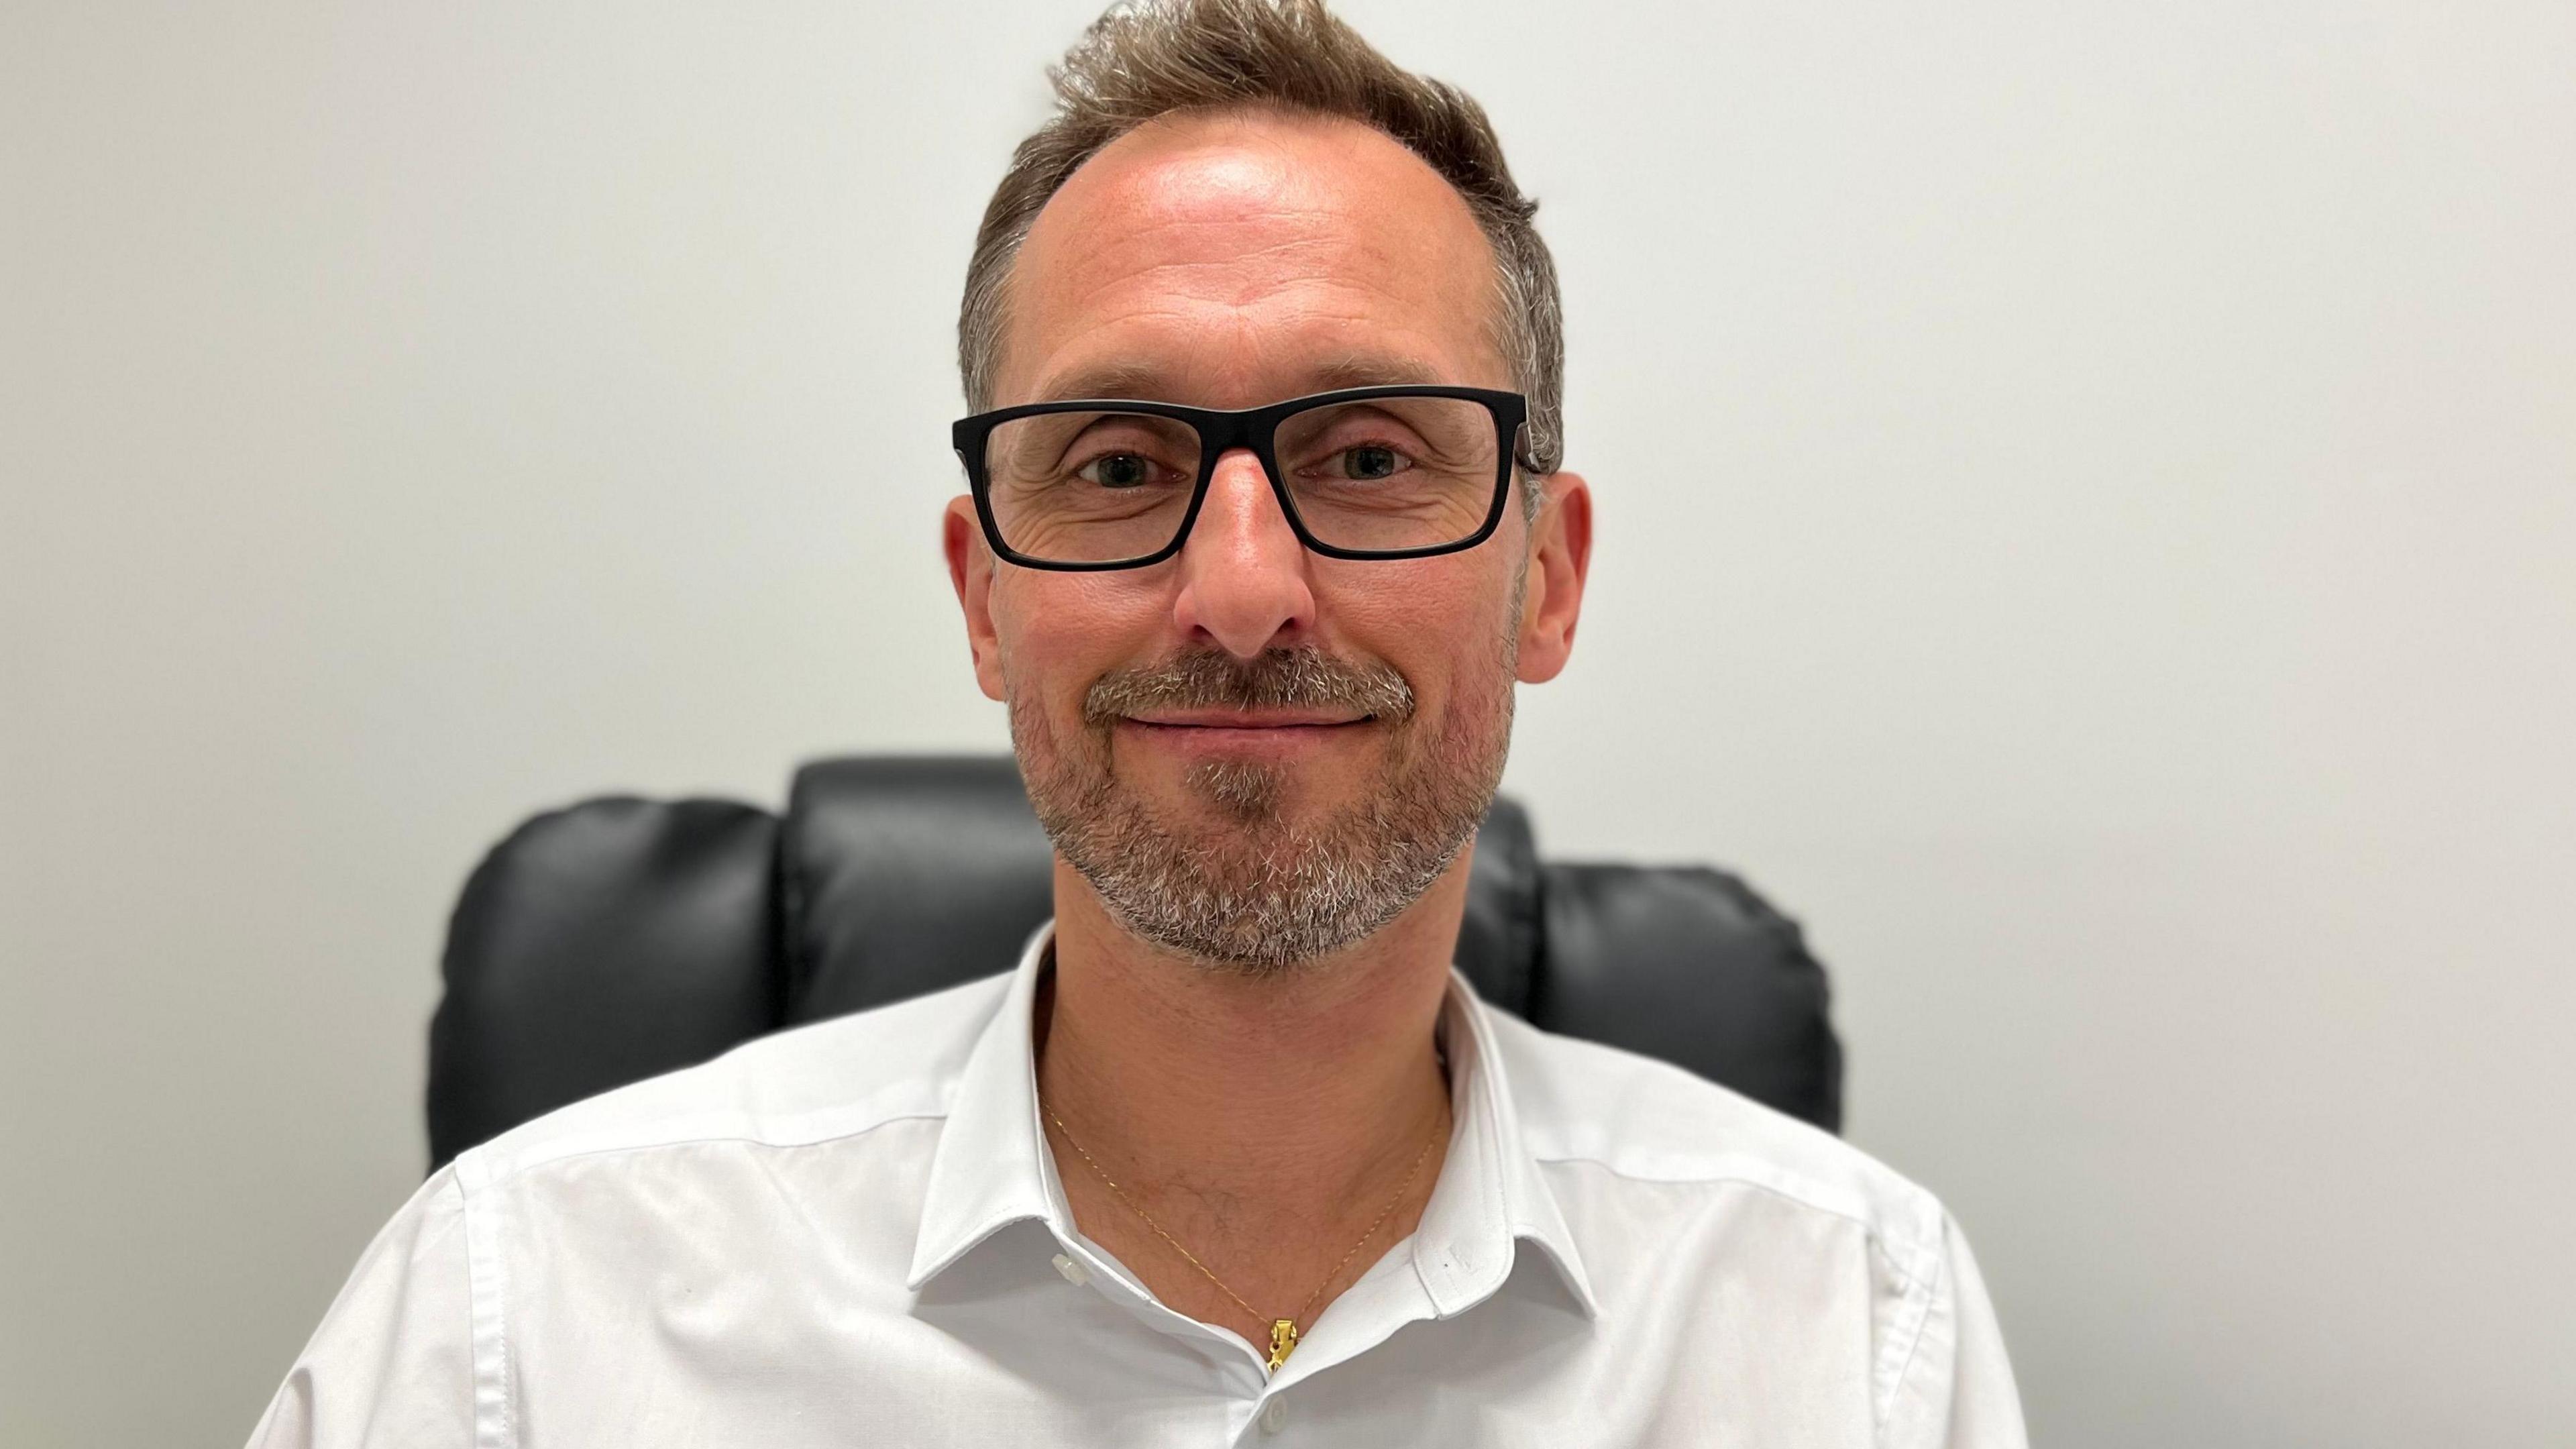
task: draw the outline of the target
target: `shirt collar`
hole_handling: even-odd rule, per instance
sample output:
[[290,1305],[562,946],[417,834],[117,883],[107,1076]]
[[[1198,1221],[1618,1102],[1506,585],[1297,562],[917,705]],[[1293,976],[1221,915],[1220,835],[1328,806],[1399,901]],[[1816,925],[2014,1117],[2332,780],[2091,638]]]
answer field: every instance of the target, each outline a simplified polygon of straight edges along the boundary
[[[1415,1271],[1440,1317],[1454,1316],[1497,1291],[1512,1272],[1521,1240],[1536,1243],[1587,1317],[1597,1314],[1597,1300],[1559,1204],[1521,1136],[1515,1105],[1487,1010],[1462,975],[1453,972],[1442,1010],[1442,1035],[1450,1065],[1455,1123],[1446,1161],[1412,1239]],[[906,1287],[915,1291],[1012,1222],[1040,1220],[1068,1242],[1076,1233],[1060,1192],[1053,1189],[1039,1117],[1032,1035],[1033,1007],[1052,942],[1052,923],[1035,932],[965,1063],[931,1164]]]
[[995,1016],[983,1027],[964,1064],[931,1164],[906,1288],[915,1291],[1001,1228],[1018,1221],[1039,1218],[1062,1233],[1070,1225],[1041,1168],[1045,1140],[1039,1128],[1032,1025],[1037,987],[1052,945],[1052,921],[1035,931],[1006,987]]
[[1597,1315],[1597,1304],[1583,1261],[1556,1197],[1522,1136],[1519,1115],[1489,1011],[1462,973],[1453,970],[1443,1006],[1441,1032],[1450,1067],[1455,1123],[1446,1161],[1414,1235],[1414,1264],[1441,1317],[1453,1316],[1496,1292],[1514,1269],[1520,1242],[1535,1242],[1588,1318]]

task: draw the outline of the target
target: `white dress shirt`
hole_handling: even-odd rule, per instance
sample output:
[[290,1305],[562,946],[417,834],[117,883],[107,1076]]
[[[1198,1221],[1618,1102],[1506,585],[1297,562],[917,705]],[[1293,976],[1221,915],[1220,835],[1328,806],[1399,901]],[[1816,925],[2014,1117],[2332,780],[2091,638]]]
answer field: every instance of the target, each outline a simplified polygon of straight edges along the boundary
[[2023,1446],[2024,1430],[2003,1343],[1967,1243],[1935,1198],[1836,1138],[1660,1062],[1539,1031],[1487,1007],[1454,975],[1441,1020],[1455,1103],[1450,1151],[1418,1225],[1325,1310],[1275,1377],[1242,1335],[1177,1314],[1076,1228],[1039,1123],[1030,1016],[1050,937],[1041,930],[1013,974],[755,1040],[712,1062],[591,1098],[504,1134],[433,1174],[369,1247],[250,1439],[253,1446],[657,1449],[661,1446],[909,1446],[1538,1445]]

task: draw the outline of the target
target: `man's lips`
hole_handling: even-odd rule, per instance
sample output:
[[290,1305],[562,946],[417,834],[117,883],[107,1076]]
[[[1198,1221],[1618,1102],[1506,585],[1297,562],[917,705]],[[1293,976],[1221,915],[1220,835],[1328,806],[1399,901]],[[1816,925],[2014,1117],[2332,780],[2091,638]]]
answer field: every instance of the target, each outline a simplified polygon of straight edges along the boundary
[[1347,711],[1305,710],[1166,709],[1149,711],[1125,717],[1130,723],[1175,728],[1226,730],[1247,730],[1332,727],[1366,722],[1371,717]]
[[1118,718],[1122,731],[1149,750],[1186,759],[1219,759],[1284,765],[1313,758],[1342,744],[1367,738],[1374,717],[1341,710],[1154,709]]

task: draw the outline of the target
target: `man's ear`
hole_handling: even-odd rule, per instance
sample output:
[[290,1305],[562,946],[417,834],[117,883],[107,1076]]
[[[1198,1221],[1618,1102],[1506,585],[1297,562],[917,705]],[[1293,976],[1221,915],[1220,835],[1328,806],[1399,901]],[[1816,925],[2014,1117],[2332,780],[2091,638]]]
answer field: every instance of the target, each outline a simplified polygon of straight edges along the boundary
[[994,628],[990,600],[996,562],[984,537],[971,496],[961,495],[951,501],[943,515],[942,542],[948,570],[964,616],[977,682],[988,697],[998,702],[1005,699],[997,633]]
[[1540,481],[1541,505],[1531,527],[1520,631],[1517,678],[1526,683],[1543,683],[1559,674],[1570,657],[1587,573],[1592,539],[1592,502],[1587,482],[1579,475],[1561,470]]

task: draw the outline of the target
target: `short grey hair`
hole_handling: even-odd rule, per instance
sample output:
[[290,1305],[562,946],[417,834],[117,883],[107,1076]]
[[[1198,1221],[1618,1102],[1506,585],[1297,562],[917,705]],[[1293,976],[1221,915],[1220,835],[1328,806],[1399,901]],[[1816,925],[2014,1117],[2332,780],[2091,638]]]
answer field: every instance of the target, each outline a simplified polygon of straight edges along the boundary
[[1460,193],[1496,256],[1496,340],[1530,406],[1518,462],[1533,478],[1555,472],[1562,462],[1563,331],[1559,288],[1551,255],[1532,223],[1537,204],[1513,183],[1497,135],[1480,105],[1457,86],[1402,70],[1316,0],[1126,0],[1103,13],[1050,72],[1058,106],[1052,119],[1021,143],[984,213],[968,269],[959,323],[959,366],[970,410],[988,410],[1008,304],[1008,282],[1019,249],[1042,208],[1081,164],[1111,142],[1151,120],[1174,113],[1266,107],[1358,121],[1389,135],[1424,160]]

